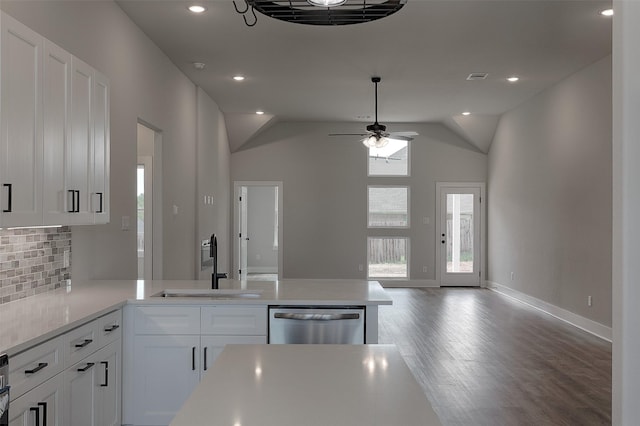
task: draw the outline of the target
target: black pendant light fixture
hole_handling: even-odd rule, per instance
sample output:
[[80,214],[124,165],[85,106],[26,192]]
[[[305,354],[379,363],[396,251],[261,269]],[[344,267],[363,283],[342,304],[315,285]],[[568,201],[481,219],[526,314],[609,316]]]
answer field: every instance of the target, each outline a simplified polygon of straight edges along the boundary
[[257,22],[255,11],[272,18],[288,22],[309,25],[349,25],[368,22],[386,17],[396,12],[404,6],[407,0],[238,0],[245,5],[238,6],[234,0],[234,6],[237,12],[243,15],[246,26],[254,26]]

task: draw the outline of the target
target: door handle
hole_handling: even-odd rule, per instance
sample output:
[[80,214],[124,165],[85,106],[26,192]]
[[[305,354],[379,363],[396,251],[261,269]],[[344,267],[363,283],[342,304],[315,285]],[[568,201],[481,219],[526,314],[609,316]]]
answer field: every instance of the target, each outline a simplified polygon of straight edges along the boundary
[[3,212],[12,212],[12,184],[3,184],[3,186],[7,188],[8,192],[8,200],[7,209],[3,209]]
[[102,361],[101,364],[105,366],[104,371],[105,374],[104,379],[104,383],[103,383],[99,386],[104,387],[108,387],[109,368],[109,363],[106,361]]
[[86,339],[81,343],[76,343],[75,346],[77,348],[83,348],[92,343],[94,341],[91,339]]
[[47,426],[47,403],[45,402],[40,402],[36,404],[43,409],[43,419],[42,426]]
[[204,366],[204,371],[206,371],[208,367],[207,366],[207,348],[205,345],[204,350],[204,362],[203,360]]
[[40,408],[39,406],[37,407],[30,407],[30,412],[34,412],[35,414],[35,424],[36,426],[40,426]]
[[104,193],[100,192],[95,193],[99,196],[99,207],[96,213],[103,213],[103,194]]
[[33,374],[43,369],[48,366],[48,363],[39,363],[38,366],[32,369],[24,371],[24,374]]
[[196,346],[192,347],[192,371],[195,371],[195,360]]

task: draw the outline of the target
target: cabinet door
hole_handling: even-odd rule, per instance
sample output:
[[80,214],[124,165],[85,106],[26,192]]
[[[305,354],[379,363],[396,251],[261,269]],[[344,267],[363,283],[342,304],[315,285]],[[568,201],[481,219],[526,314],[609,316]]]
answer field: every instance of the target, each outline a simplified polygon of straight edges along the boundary
[[45,39],[44,48],[43,107],[44,137],[44,148],[43,171],[44,176],[43,187],[43,220],[45,225],[64,225],[68,223],[65,169],[67,161],[66,154],[66,146],[70,131],[70,123],[69,116],[70,112],[71,78],[71,54]]
[[92,156],[93,131],[92,122],[92,93],[94,84],[93,69],[85,63],[74,57],[72,61],[71,100],[71,136],[68,143],[67,152],[67,204],[68,210],[71,214],[71,224],[88,224],[93,223],[93,214],[90,208],[91,193],[92,165],[93,161]]
[[169,424],[175,415],[197,385],[199,381],[200,369],[199,357],[200,349],[200,335],[137,335],[134,342],[133,369],[127,374],[133,374],[133,401],[128,401],[133,407],[133,423],[140,425],[154,425]]
[[266,344],[267,340],[266,336],[207,336],[203,335],[201,338],[201,344],[203,356],[202,371],[203,373],[208,370],[227,344]]
[[95,356],[97,360],[96,368],[97,366],[96,374],[98,378],[96,400],[97,404],[96,411],[96,426],[116,426],[121,424],[121,385],[120,381],[121,373],[121,341],[119,340],[108,345],[97,352]]
[[[62,375],[57,375],[11,402],[9,426],[27,426],[38,425],[59,426],[67,426],[62,417],[63,412],[62,407]],[[39,419],[39,423],[35,421]]]
[[109,223],[109,171],[110,141],[110,115],[109,82],[107,78],[99,73],[95,72],[93,107],[93,125],[94,129],[93,154],[92,208],[95,223]]
[[0,150],[0,161],[1,207],[0,220],[2,226],[20,226],[37,225],[42,222],[42,149],[43,145],[42,128],[42,59],[43,38],[6,14],[1,14],[1,21],[1,62]]
[[95,421],[96,415],[95,410],[96,404],[97,368],[95,359],[89,356],[88,358],[64,371],[65,403],[66,425],[71,426],[92,426],[96,425]]

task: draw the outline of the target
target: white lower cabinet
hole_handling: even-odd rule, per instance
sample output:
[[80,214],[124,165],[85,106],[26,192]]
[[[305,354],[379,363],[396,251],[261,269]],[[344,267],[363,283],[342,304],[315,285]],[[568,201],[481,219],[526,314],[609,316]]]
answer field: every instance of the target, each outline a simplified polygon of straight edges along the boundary
[[124,315],[134,324],[126,323],[125,350],[127,354],[124,367],[125,381],[123,403],[127,405],[124,409],[123,423],[140,426],[169,424],[223,349],[226,344],[267,344],[266,328],[267,308],[263,306],[250,307],[242,306],[210,306],[196,307],[192,306],[129,306],[130,311]]
[[57,375],[29,391],[11,402],[10,409],[10,413],[9,426],[64,426],[67,424],[63,420],[63,411],[62,406],[63,402],[62,391],[62,375]]
[[132,423],[139,425],[165,425],[169,423],[199,382],[200,378],[200,337],[193,335],[176,335],[170,336],[156,335],[136,336],[133,349],[135,354],[133,370],[134,380],[135,415]]
[[68,368],[64,373],[65,402],[66,426],[111,426],[119,424],[120,418],[120,365],[121,351],[119,342],[114,342],[90,355],[80,362]]
[[120,325],[122,321],[121,311],[115,311],[11,357],[9,377],[10,383],[15,383],[11,390],[10,426],[120,426],[122,415],[121,399],[122,345]]

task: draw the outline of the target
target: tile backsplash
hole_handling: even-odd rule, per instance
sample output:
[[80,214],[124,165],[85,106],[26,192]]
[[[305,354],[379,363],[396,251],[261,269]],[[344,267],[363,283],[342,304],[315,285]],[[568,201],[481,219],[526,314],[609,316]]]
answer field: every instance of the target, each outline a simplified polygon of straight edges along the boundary
[[66,279],[70,279],[71,268],[64,265],[65,252],[69,252],[69,263],[71,258],[71,227],[51,228],[0,229],[0,304],[6,303],[56,289],[63,285]]

